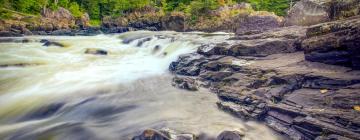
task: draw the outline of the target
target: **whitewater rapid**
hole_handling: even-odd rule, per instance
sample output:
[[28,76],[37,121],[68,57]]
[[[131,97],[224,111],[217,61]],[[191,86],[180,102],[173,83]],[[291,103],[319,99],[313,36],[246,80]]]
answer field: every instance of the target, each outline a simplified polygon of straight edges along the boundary
[[[179,131],[197,133],[205,133],[210,136],[214,136],[224,130],[239,130],[245,133],[245,140],[255,140],[259,139],[270,140],[280,139],[273,132],[263,125],[253,122],[244,122],[217,109],[215,102],[218,100],[215,95],[203,89],[194,93],[177,89],[171,86],[171,80],[172,76],[168,71],[169,64],[177,59],[179,55],[193,52],[203,43],[219,43],[232,35],[223,33],[212,34],[194,33],[160,32],[137,31],[122,34],[108,35],[63,37],[65,36],[33,36],[17,38],[8,38],[13,41],[3,41],[0,46],[0,139],[67,139],[71,140],[86,139],[127,139],[147,128],[169,128]],[[99,49],[108,51],[108,55],[96,55],[83,53],[88,49]],[[45,47],[40,41],[44,39],[64,44],[64,47],[52,46]]]

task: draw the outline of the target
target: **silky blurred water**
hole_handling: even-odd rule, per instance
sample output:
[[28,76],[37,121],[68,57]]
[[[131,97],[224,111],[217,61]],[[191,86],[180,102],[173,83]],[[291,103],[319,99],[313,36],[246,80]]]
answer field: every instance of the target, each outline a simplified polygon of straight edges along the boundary
[[[171,80],[172,76],[168,71],[169,64],[177,59],[178,55],[194,52],[201,43],[221,42],[231,35],[222,33],[210,35],[198,33],[154,32],[138,31],[115,35],[102,35],[87,37],[36,36],[17,38],[6,38],[14,41],[3,41],[0,46],[0,139],[48,139],[71,140],[127,139],[147,128],[168,128],[184,132],[191,132],[196,134],[205,133],[213,137],[224,130],[238,130],[245,133],[245,140],[273,140],[281,139],[265,126],[255,122],[244,122],[217,109],[215,102],[219,99],[215,95],[203,89],[196,92],[190,92],[171,87]],[[96,55],[83,53],[89,48],[94,49],[100,49],[108,51],[108,55]],[[65,47],[51,46],[47,47],[40,43],[40,39],[45,39],[63,44]]]

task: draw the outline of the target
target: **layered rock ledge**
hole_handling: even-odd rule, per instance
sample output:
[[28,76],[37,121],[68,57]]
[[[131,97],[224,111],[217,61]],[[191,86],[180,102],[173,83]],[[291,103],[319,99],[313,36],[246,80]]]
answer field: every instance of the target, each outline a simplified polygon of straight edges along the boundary
[[351,139],[358,140],[360,136],[360,113],[359,109],[360,101],[360,71],[358,71],[359,51],[355,48],[359,46],[359,16],[353,18],[315,25],[308,27],[295,26],[279,28],[265,32],[246,35],[239,35],[219,44],[205,44],[200,47],[197,52],[180,56],[178,60],[172,63],[169,68],[177,76],[174,83],[177,87],[193,90],[198,86],[209,89],[218,95],[220,100],[217,104],[219,108],[241,118],[262,121],[275,130],[295,140],[306,140],[310,139],[323,140],[342,140]]

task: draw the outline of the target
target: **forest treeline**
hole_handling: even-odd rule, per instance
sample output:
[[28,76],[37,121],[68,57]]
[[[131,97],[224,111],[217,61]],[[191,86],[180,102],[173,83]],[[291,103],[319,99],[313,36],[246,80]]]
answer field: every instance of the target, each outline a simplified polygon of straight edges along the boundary
[[293,2],[293,0],[0,0],[0,7],[20,12],[31,14],[40,14],[41,10],[49,8],[54,10],[60,7],[63,7],[69,10],[75,17],[79,17],[85,12],[89,14],[92,20],[99,20],[106,16],[120,16],[129,12],[149,6],[155,7],[165,12],[179,11],[193,15],[197,15],[202,14],[207,12],[205,11],[213,10],[225,5],[231,5],[242,2],[246,2],[250,3],[255,10],[264,10],[273,12],[279,15],[285,15],[286,11]]

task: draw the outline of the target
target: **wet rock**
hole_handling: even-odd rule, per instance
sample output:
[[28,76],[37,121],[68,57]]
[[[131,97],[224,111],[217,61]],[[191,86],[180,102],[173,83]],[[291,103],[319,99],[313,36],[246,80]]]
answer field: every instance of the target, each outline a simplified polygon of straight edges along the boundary
[[[287,135],[292,139],[314,139],[321,136],[325,131],[330,135],[339,135],[345,138],[356,139],[359,128],[359,121],[356,116],[360,112],[354,112],[352,107],[359,103],[360,97],[356,94],[359,89],[360,76],[360,72],[349,72],[347,68],[311,62],[306,62],[302,52],[287,54],[274,54],[257,59],[251,59],[251,63],[238,66],[234,62],[242,60],[242,57],[221,57],[217,59],[213,59],[197,54],[192,55],[202,59],[188,59],[192,56],[184,55],[187,57],[178,60],[176,63],[175,70],[186,69],[190,68],[199,69],[200,73],[194,78],[199,80],[203,83],[209,83],[203,87],[207,87],[217,94],[221,101],[217,102],[217,107],[238,117],[246,119],[254,119],[263,121],[272,128]],[[194,60],[197,64],[203,62],[203,65],[193,65]],[[325,93],[321,91],[327,89]]]
[[133,137],[132,140],[170,140],[170,137],[164,134],[163,133],[153,129],[146,129],[148,130],[144,130],[141,135]]
[[33,35],[47,35],[49,34],[44,31],[32,31]]
[[50,46],[65,47],[65,45],[61,43],[57,42],[50,41],[48,40],[43,39],[39,42],[44,43],[43,46],[49,47]]
[[166,135],[172,140],[195,140],[196,138],[196,136],[194,134],[188,133],[179,132],[172,130],[168,128],[164,128],[159,131]]
[[47,105],[46,105],[38,109],[37,109],[21,118],[20,121],[25,121],[37,119],[41,119],[49,117],[53,115],[59,111],[64,105],[64,103],[55,103]]
[[151,41],[152,38],[148,37],[149,38],[145,38],[138,40],[137,47],[141,47],[145,42]]
[[21,37],[22,36],[21,33],[19,33],[8,31],[0,31],[0,37]]
[[105,50],[94,48],[88,48],[85,50],[85,54],[101,55],[108,55],[108,52]]
[[184,89],[191,91],[197,91],[198,89],[198,85],[196,81],[194,81],[196,80],[190,77],[174,77],[172,81],[172,85],[179,88]]
[[102,32],[100,28],[98,27],[88,27],[84,28],[80,30],[75,32],[75,35],[88,36],[92,36],[100,34],[102,34]]
[[239,133],[241,132],[235,131],[224,131],[215,139],[218,140],[242,140],[243,134]]
[[35,66],[40,65],[42,64],[34,63],[18,63],[16,64],[0,64],[0,68],[13,67],[20,67]]
[[59,29],[61,30],[57,30],[50,32],[50,35],[61,36],[73,36],[74,34],[74,32],[70,29]]
[[169,70],[175,73],[180,75],[191,76],[196,76],[200,74],[200,68],[199,66],[203,65],[206,61],[204,60],[206,60],[203,56],[195,54],[185,54],[187,55],[183,55],[179,56],[179,61],[175,62],[172,62],[169,67]]
[[110,33],[122,33],[127,32],[133,30],[131,28],[127,27],[112,27],[106,28],[102,27],[101,30],[105,33],[109,34]]
[[158,52],[161,48],[161,46],[160,45],[156,45],[153,49],[152,53],[153,52],[154,53]]
[[200,46],[197,51],[198,53],[204,55],[208,56],[215,55],[226,55],[228,53],[225,47],[226,46],[230,44],[228,44],[224,42],[225,43],[213,44],[205,44]]

